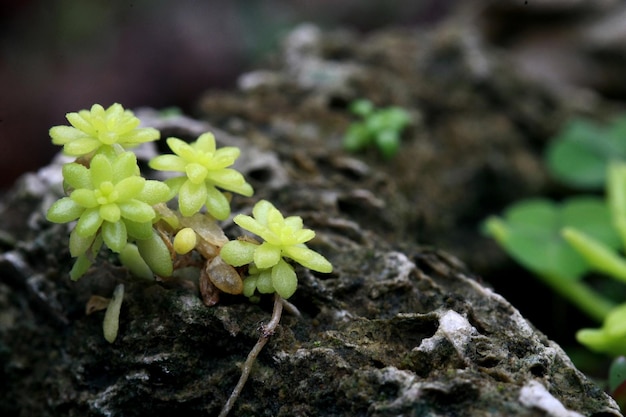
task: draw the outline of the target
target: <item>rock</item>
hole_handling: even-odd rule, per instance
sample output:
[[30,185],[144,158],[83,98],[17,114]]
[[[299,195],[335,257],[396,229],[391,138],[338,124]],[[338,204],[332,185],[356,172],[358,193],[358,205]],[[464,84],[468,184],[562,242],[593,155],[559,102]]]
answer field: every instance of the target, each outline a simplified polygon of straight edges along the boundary
[[[454,256],[420,243],[425,238],[451,243],[468,210],[482,203],[480,195],[490,188],[500,202],[517,194],[547,187],[535,155],[526,145],[555,128],[551,116],[568,113],[548,92],[497,69],[502,64],[478,43],[468,42],[452,28],[425,34],[385,31],[353,46],[354,35],[328,36],[310,27],[290,40],[300,55],[270,70],[235,92],[207,95],[202,102],[206,121],[186,118],[165,119],[138,113],[146,125],[159,127],[164,134],[194,140],[205,128],[214,131],[220,144],[241,146],[243,156],[238,168],[247,175],[257,191],[254,198],[233,198],[233,212],[248,212],[256,200],[267,197],[286,213],[303,216],[305,225],[318,233],[310,246],[325,255],[335,266],[333,274],[316,274],[298,267],[299,289],[291,299],[303,317],[284,315],[278,330],[261,353],[232,415],[241,416],[398,416],[621,416],[615,402],[574,367],[562,349],[532,326],[511,304],[492,290]],[[60,191],[58,165],[23,178],[0,205],[4,238],[0,242],[0,357],[2,361],[0,412],[5,415],[70,416],[122,416],[217,415],[238,379],[242,362],[258,338],[260,324],[269,320],[272,310],[268,299],[254,305],[242,297],[224,296],[217,306],[206,308],[191,282],[167,284],[134,280],[112,255],[102,252],[94,268],[76,283],[69,281],[68,227],[46,223],[43,215]],[[359,156],[345,154],[340,147],[341,134],[351,119],[344,105],[357,96],[373,97],[378,103],[407,106],[415,118],[405,140],[406,149],[394,164],[382,162],[374,152]],[[118,282],[126,285],[117,338],[111,345],[102,337],[102,312],[85,315],[85,305],[92,295],[110,297]],[[290,77],[299,59],[313,53],[321,72],[354,67],[359,71],[340,72],[347,89],[332,82],[310,83],[316,77]],[[511,171],[495,187],[482,164],[486,159]],[[241,234],[229,220],[223,224],[230,238]],[[426,219],[418,238],[414,237],[418,218]],[[326,65],[330,58],[347,61],[340,65]],[[469,245],[466,254],[479,247]]]

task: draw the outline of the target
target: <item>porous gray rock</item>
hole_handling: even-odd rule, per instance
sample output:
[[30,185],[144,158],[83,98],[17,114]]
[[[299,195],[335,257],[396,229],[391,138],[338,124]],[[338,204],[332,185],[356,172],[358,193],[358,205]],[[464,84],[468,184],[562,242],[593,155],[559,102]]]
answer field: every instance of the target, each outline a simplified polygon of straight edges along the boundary
[[[346,218],[302,212],[306,224],[319,233],[313,247],[326,255],[336,268],[330,276],[299,270],[301,285],[292,301],[303,312],[300,318],[285,316],[277,334],[263,351],[233,415],[416,416],[620,416],[614,401],[575,368],[561,348],[533,328],[506,300],[478,282],[455,258],[438,251],[415,247],[409,250],[394,249],[375,234],[363,230]],[[126,271],[102,258],[96,268],[76,284],[67,280],[66,226],[38,223],[38,230],[23,234],[34,238],[0,255],[2,331],[5,392],[2,408],[11,412],[11,403],[28,415],[134,416],[163,415],[179,412],[188,415],[216,415],[238,377],[239,367],[258,334],[259,323],[269,320],[269,306],[252,304],[243,299],[229,299],[212,309],[203,305],[195,289],[186,285],[169,286],[132,280]],[[81,311],[89,294],[109,295],[114,285],[122,280],[128,284],[117,341],[112,345],[103,340],[100,314],[87,316]],[[3,213],[27,199],[31,217],[41,216],[55,188],[33,187],[33,182],[45,183],[45,178],[32,174],[18,184],[13,197],[4,202]]]

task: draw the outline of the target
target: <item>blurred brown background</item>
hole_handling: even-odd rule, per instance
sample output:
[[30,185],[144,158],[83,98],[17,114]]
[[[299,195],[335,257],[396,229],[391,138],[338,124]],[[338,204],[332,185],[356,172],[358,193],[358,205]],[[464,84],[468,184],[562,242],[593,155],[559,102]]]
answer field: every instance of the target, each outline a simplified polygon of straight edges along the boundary
[[64,113],[90,107],[94,102],[107,106],[116,101],[129,108],[141,106],[163,107],[176,106],[187,112],[192,111],[194,101],[207,89],[232,88],[239,74],[259,64],[260,60],[277,47],[281,35],[300,22],[309,21],[330,29],[341,26],[364,31],[392,25],[414,26],[431,24],[449,15],[454,0],[397,1],[373,0],[270,0],[187,0],[177,1],[155,0],[5,0],[0,11],[0,188],[6,188],[23,172],[45,165],[58,149],[51,145],[47,132],[52,125],[65,124]]

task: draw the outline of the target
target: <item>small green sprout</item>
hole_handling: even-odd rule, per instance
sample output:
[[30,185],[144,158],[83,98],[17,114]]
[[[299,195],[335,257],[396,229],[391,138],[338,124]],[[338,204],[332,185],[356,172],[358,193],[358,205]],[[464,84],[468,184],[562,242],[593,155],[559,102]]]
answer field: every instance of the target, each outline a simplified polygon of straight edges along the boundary
[[238,171],[229,168],[239,156],[240,150],[235,147],[227,147],[216,149],[215,139],[212,133],[205,133],[199,137],[196,142],[188,144],[178,138],[167,138],[167,144],[176,155],[161,155],[150,161],[150,167],[157,170],[166,171],[183,172],[185,175],[166,180],[174,195],[178,194],[180,211],[185,216],[190,216],[199,211],[204,204],[207,208],[207,212],[219,220],[225,220],[230,214],[230,205],[228,199],[216,187],[235,192],[245,196],[250,196],[254,193],[252,188]]
[[113,343],[117,337],[119,329],[119,317],[124,294],[124,284],[118,284],[114,290],[112,298],[108,304],[103,322],[103,333],[105,338],[109,343]]
[[140,120],[130,111],[124,109],[120,104],[116,103],[105,110],[100,104],[94,104],[90,110],[69,113],[65,116],[72,126],[55,126],[50,129],[50,135],[54,144],[63,146],[63,150],[66,155],[79,157],[95,153],[111,154],[120,152],[124,149],[131,148],[145,142],[153,141],[159,139],[161,133],[153,128],[139,128]]
[[253,217],[242,214],[235,216],[234,222],[244,229],[250,231],[265,240],[261,245],[242,240],[230,241],[221,248],[220,257],[227,263],[234,266],[241,266],[254,263],[253,273],[244,282],[244,290],[249,296],[254,292],[253,288],[258,289],[260,293],[271,293],[275,292],[285,299],[289,298],[295,292],[297,285],[297,280],[294,268],[284,260],[285,257],[293,260],[310,269],[320,272],[328,273],[332,271],[332,265],[321,255],[306,247],[305,243],[315,237],[315,232],[309,229],[303,229],[302,217],[292,216],[285,218],[272,204],[265,200],[261,200],[253,208]]
[[350,109],[353,113],[361,117],[362,121],[351,124],[344,138],[343,143],[345,149],[352,152],[356,152],[364,149],[372,145],[376,146],[386,159],[390,159],[398,152],[401,133],[410,121],[409,114],[403,109],[399,107],[391,107],[380,109],[375,109],[372,103],[368,100],[357,100],[351,104]]

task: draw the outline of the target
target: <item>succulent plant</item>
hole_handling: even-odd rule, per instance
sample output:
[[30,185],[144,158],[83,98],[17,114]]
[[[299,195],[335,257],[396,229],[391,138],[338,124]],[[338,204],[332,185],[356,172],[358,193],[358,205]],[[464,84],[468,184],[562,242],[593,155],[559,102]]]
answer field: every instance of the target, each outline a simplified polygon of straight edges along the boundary
[[63,175],[66,182],[72,190],[69,196],[60,199],[51,206],[47,213],[47,220],[57,223],[65,223],[78,220],[70,235],[70,251],[72,256],[77,257],[85,255],[98,236],[114,252],[121,252],[126,245],[129,236],[136,239],[150,239],[153,233],[152,222],[157,215],[151,205],[168,200],[169,188],[159,181],[147,180],[140,176],[135,154],[131,152],[124,152],[112,160],[101,154],[94,156],[89,168],[77,163],[66,164],[63,168]]
[[116,103],[105,110],[101,105],[95,104],[88,110],[83,110],[66,114],[66,118],[72,126],[55,126],[50,129],[50,135],[54,144],[63,146],[63,150],[65,154],[78,157],[90,154],[101,153],[111,155],[146,142],[157,140],[160,136],[160,132],[153,128],[139,128],[140,120],[129,110],[125,110],[120,104]]
[[185,216],[190,216],[196,213],[205,205],[209,214],[219,220],[225,220],[230,214],[230,202],[218,188],[250,197],[253,193],[252,187],[245,180],[241,173],[229,167],[233,164],[240,154],[240,150],[235,147],[225,147],[217,150],[213,133],[204,133],[194,142],[189,144],[177,138],[168,138],[166,142],[175,155],[159,155],[150,162],[150,167],[157,170],[180,172],[185,174],[165,181],[171,189],[173,195],[178,194],[180,212]]
[[373,145],[377,147],[385,159],[389,159],[396,155],[400,146],[401,135],[406,126],[410,123],[410,117],[406,110],[399,107],[392,107],[376,109],[371,101],[363,99],[352,102],[350,107],[351,112],[361,117],[363,120],[351,124],[346,132],[343,141],[343,145],[346,150],[353,152],[359,151]]
[[233,219],[236,224],[264,239],[264,243],[258,244],[243,240],[230,241],[222,247],[220,255],[225,262],[234,266],[240,266],[253,263],[252,273],[244,282],[244,293],[251,296],[255,288],[261,293],[271,293],[275,292],[285,299],[290,297],[295,292],[297,285],[297,278],[293,268],[284,258],[291,259],[310,269],[320,272],[327,273],[332,272],[332,265],[321,255],[307,247],[304,243],[315,237],[315,232],[309,229],[304,229],[302,218],[298,216],[292,216],[285,218],[269,201],[261,200],[253,208],[253,217],[240,214]]

